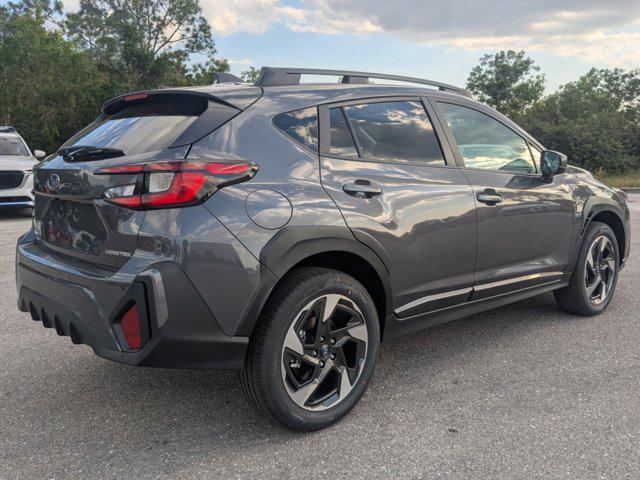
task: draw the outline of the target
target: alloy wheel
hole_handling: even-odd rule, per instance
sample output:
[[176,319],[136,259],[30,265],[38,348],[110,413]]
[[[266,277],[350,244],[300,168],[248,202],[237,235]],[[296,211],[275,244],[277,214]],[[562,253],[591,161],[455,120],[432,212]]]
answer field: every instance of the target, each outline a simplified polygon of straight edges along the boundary
[[586,260],[585,269],[585,282],[586,292],[589,299],[594,305],[600,305],[607,299],[612,289],[616,270],[616,260],[614,247],[610,239],[605,236],[599,236],[594,241],[589,249]]
[[309,302],[298,314],[288,329],[282,350],[281,371],[285,388],[291,399],[302,408],[313,411],[324,410],[335,406],[344,400],[356,385],[363,370],[367,353],[368,339],[367,326],[362,312],[354,302],[346,296],[337,294],[325,294]]

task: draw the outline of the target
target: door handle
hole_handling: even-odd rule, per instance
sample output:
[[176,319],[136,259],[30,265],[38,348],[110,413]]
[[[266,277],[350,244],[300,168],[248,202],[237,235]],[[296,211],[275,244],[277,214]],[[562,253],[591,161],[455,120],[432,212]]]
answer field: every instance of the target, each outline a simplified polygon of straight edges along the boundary
[[493,189],[488,189],[483,192],[477,194],[477,200],[482,203],[492,206],[502,202],[504,198]]
[[347,183],[342,186],[343,191],[349,195],[354,196],[358,198],[370,198],[377,195],[381,194],[382,190],[381,186],[373,182],[366,180],[359,179],[351,183]]

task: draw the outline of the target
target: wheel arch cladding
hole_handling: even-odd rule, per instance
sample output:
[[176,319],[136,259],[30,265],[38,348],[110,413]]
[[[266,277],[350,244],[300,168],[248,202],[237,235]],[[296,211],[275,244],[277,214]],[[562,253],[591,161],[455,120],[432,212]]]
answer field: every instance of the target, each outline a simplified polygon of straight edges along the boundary
[[388,316],[392,303],[388,269],[377,254],[368,247],[354,239],[349,229],[345,227],[333,227],[307,226],[303,227],[289,227],[284,229],[271,239],[261,252],[260,261],[280,279],[271,291],[271,296],[282,280],[289,272],[301,267],[323,267],[341,271],[351,276],[363,285],[373,299],[379,318],[381,333],[383,333],[385,320]]
[[622,220],[618,214],[611,210],[603,209],[596,213],[594,213],[589,223],[596,222],[600,222],[608,225],[614,232],[618,244],[620,259],[622,261],[626,251],[626,234],[624,224]]

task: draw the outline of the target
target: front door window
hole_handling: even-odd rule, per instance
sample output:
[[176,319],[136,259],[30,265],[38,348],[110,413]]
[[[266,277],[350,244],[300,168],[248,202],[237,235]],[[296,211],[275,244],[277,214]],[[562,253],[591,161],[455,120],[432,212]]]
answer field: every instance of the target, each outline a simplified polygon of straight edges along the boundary
[[527,143],[522,137],[506,126],[493,118],[476,110],[470,108],[448,103],[440,102],[439,107],[458,145],[466,167],[485,170],[519,173],[536,173],[536,167]]

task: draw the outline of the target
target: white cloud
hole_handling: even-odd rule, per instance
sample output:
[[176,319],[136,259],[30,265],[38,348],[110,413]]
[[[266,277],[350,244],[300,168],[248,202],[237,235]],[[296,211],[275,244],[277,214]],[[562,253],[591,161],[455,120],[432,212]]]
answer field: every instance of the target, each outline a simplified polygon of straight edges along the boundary
[[249,59],[228,59],[228,61],[231,65],[246,66],[254,65],[255,63],[253,60]]
[[265,33],[272,24],[279,20],[282,8],[277,0],[200,0],[201,7],[215,34],[222,35],[229,35],[241,31],[256,34]]
[[636,0],[512,0],[453,0],[448,2],[440,0],[300,0],[294,7],[279,0],[201,0],[205,14],[217,35],[227,35],[238,32],[265,33],[275,24],[281,24],[293,31],[333,34],[370,34],[384,32],[406,40],[430,44],[441,44],[459,48],[476,50],[515,49],[546,51],[563,56],[576,57],[592,63],[640,68],[640,2]]
[[[266,33],[273,24],[280,23],[297,32],[308,32],[337,34],[346,32],[364,34],[382,31],[369,20],[351,19],[325,11],[322,4],[314,1],[302,3],[306,8],[287,5],[282,4],[280,0],[200,0],[204,15],[211,25],[215,34],[224,36],[240,32],[246,32],[254,34]],[[64,0],[71,2],[78,0]]]

